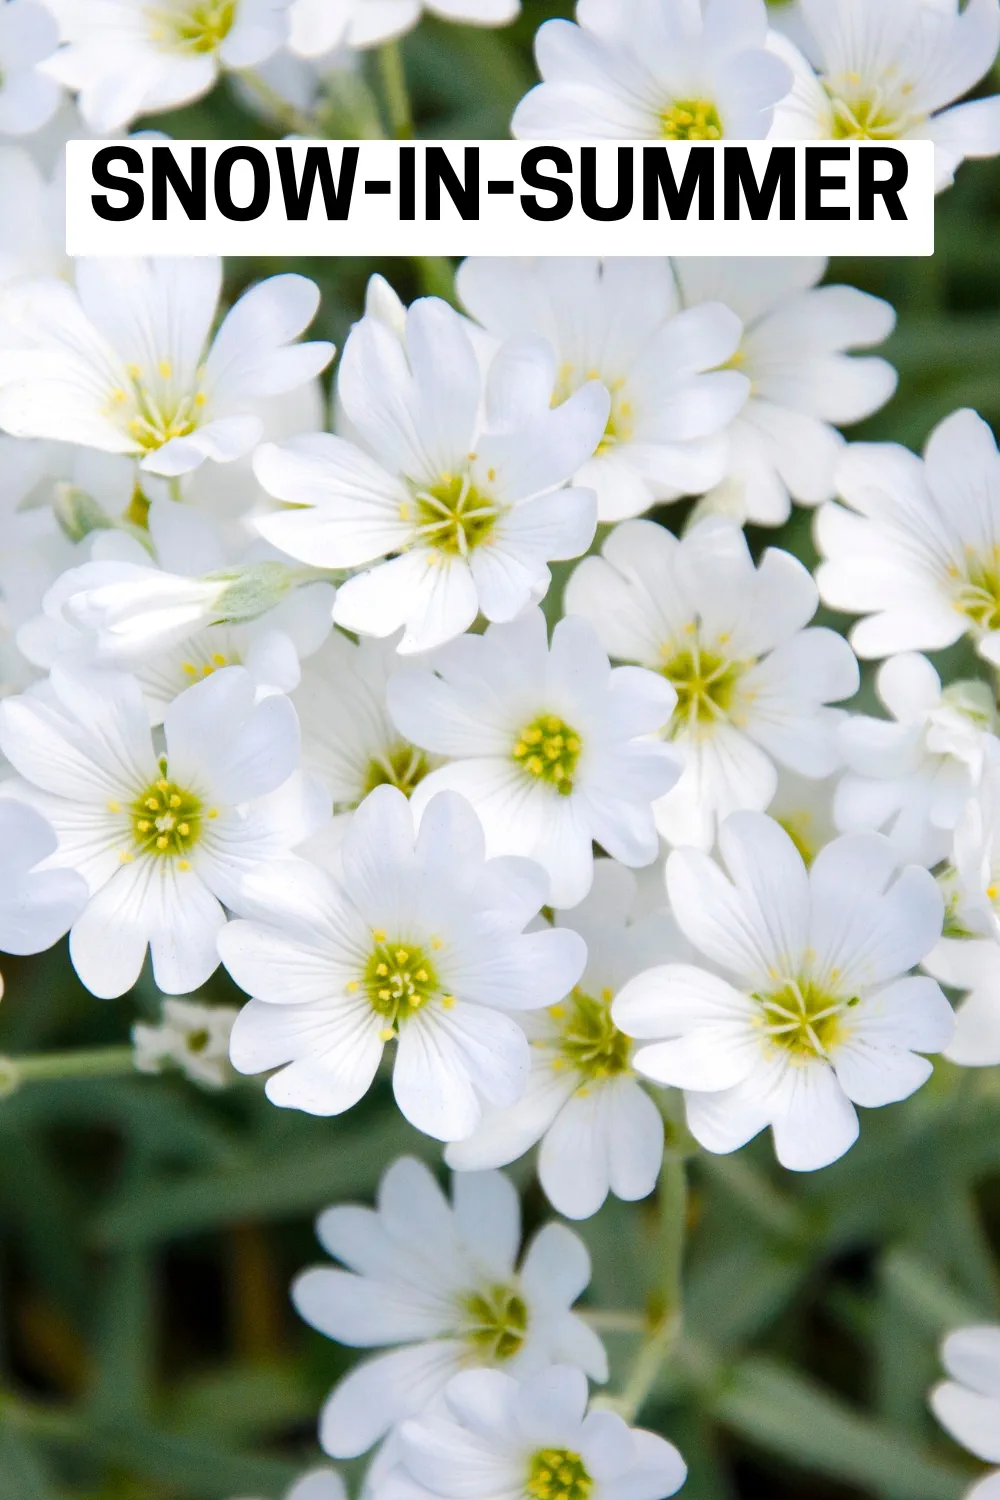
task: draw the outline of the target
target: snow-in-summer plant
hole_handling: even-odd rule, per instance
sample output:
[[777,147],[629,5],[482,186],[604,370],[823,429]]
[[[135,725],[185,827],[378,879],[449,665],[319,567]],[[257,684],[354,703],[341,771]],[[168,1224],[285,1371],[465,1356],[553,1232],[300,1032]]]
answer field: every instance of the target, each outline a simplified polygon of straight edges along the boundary
[[518,105],[511,124],[514,136],[531,139],[643,138],[688,141],[764,139],[771,127],[774,107],[786,96],[794,78],[791,68],[767,47],[768,27],[764,0],[583,0],[578,0],[576,24],[560,18],[541,26],[534,45],[542,80]]
[[572,910],[558,915],[557,924],[577,931],[587,942],[588,961],[579,983],[555,1006],[520,1017],[531,1046],[531,1070],[525,1095],[513,1108],[489,1110],[469,1139],[449,1145],[445,1155],[450,1166],[467,1171],[505,1165],[539,1142],[538,1179],[553,1206],[569,1218],[586,1218],[597,1212],[610,1192],[627,1201],[648,1197],[655,1187],[663,1158],[664,1126],[659,1110],[633,1065],[634,1044],[613,1022],[611,1010],[616,995],[626,981],[654,964],[688,956],[688,947],[665,909],[634,915],[640,899],[636,875],[613,860],[601,859],[595,865],[593,886],[587,897]]
[[177,479],[207,461],[230,462],[251,451],[263,436],[263,421],[256,409],[259,402],[303,387],[327,366],[335,350],[329,342],[295,342],[316,314],[320,292],[310,279],[292,273],[270,277],[245,293],[213,332],[222,285],[222,263],[217,257],[186,260],[83,260],[77,263],[75,288],[53,278],[21,279],[0,290],[0,428],[18,437],[45,437],[133,456],[146,473]]
[[448,760],[416,785],[411,796],[419,815],[439,790],[458,792],[475,807],[491,854],[536,859],[547,872],[551,905],[576,906],[592,885],[594,842],[627,866],[651,865],[659,850],[652,804],[676,782],[680,769],[675,751],[656,737],[669,722],[678,698],[672,684],[661,675],[636,667],[611,667],[596,631],[586,620],[568,615],[555,626],[550,644],[542,611],[531,607],[510,624],[492,624],[482,636],[468,635],[435,653],[429,666],[393,676],[386,693],[391,717],[409,741]]
[[664,1439],[641,1429],[631,1429],[615,1411],[587,1409],[587,1383],[581,1371],[559,1363],[521,1382],[502,1371],[466,1371],[453,1377],[446,1388],[442,1409],[402,1424],[398,1447],[399,1461],[375,1490],[385,1500],[425,1500],[428,1495],[448,1500],[474,1496],[478,1500],[578,1500],[591,1495],[597,1500],[663,1500],[683,1485],[687,1469],[677,1449]]
[[948,187],[964,158],[996,155],[1000,150],[1000,96],[995,94],[966,103],[956,103],[984,78],[1000,43],[1000,12],[994,0],[971,0],[963,7],[954,0],[800,0],[799,50],[782,35],[771,35],[771,50],[790,65],[795,79],[791,92],[775,108],[771,138],[886,142],[904,139],[929,139],[935,143],[937,190]]
[[218,966],[217,936],[230,910],[240,907],[242,879],[259,863],[279,858],[306,835],[299,799],[271,796],[297,775],[299,736],[294,708],[282,694],[255,705],[253,683],[243,668],[223,668],[180,694],[165,714],[162,754],[154,742],[140,685],[132,676],[69,664],[55,666],[48,680],[50,694],[25,694],[0,704],[0,748],[20,777],[4,787],[49,819],[59,846],[49,861],[84,877],[90,897],[70,929],[73,964],[94,994],[114,998],[134,986],[149,948],[157,984],[165,993],[188,993],[203,984]]
[[365,447],[325,433],[258,448],[254,471],[267,492],[294,508],[260,518],[257,529],[278,549],[314,565],[357,570],[339,591],[333,616],[339,625],[361,634],[384,637],[406,627],[397,648],[403,653],[428,650],[468,630],[480,612],[492,621],[510,621],[547,592],[550,561],[580,557],[592,542],[598,512],[593,490],[567,484],[596,449],[608,420],[609,396],[601,382],[592,378],[568,400],[553,404],[556,376],[554,353],[542,339],[513,341],[500,348],[483,381],[474,346],[460,315],[438,299],[421,299],[406,314],[402,337],[371,315],[355,326],[346,344],[338,375],[338,400]]
[[288,38],[288,0],[154,0],[45,0],[59,24],[61,47],[45,62],[42,73],[75,92],[86,125],[96,134],[111,134],[127,128],[137,117],[174,109],[209,92],[223,72],[235,72],[255,67],[274,54]]
[[973,411],[964,408],[945,419],[932,431],[922,459],[898,443],[859,443],[848,446],[840,461],[835,482],[838,499],[819,510],[815,535],[823,560],[816,577],[823,602],[834,609],[864,616],[850,631],[851,641],[860,658],[880,658],[907,651],[937,651],[968,635],[987,664],[1000,665],[1000,455],[989,425]]
[[599,1382],[607,1378],[607,1359],[600,1338],[572,1308],[590,1280],[590,1261],[583,1243],[571,1230],[555,1222],[542,1226],[520,1258],[520,1202],[514,1185],[499,1172],[457,1174],[449,1203],[426,1166],[411,1158],[400,1158],[386,1170],[378,1190],[376,1210],[346,1204],[327,1209],[316,1223],[320,1243],[343,1267],[316,1266],[298,1275],[291,1292],[299,1315],[327,1337],[355,1347],[389,1351],[364,1358],[332,1392],[320,1416],[320,1441],[333,1457],[352,1457],[367,1450],[402,1420],[420,1413],[462,1368],[500,1369],[524,1379],[556,1361],[572,1365]]
[[399,1108],[415,1127],[441,1140],[461,1139],[477,1125],[485,1102],[511,1106],[523,1095],[528,1071],[528,1044],[512,1013],[557,1003],[582,974],[587,950],[579,935],[568,931],[523,931],[548,899],[548,880],[541,866],[527,859],[487,859],[482,827],[468,801],[452,793],[434,797],[416,830],[412,810],[400,789],[385,783],[374,790],[354,815],[342,846],[337,877],[304,862],[265,864],[244,882],[241,895],[247,914],[220,943],[221,956],[233,978],[253,997],[236,1020],[231,1059],[242,1073],[279,1069],[266,1084],[271,1102],[321,1115],[336,1115],[358,1103],[375,1079],[386,1045],[396,1043],[392,1085]]
[[648,521],[629,521],[611,531],[599,557],[587,557],[574,572],[565,595],[568,609],[591,621],[609,656],[661,674],[674,688],[677,700],[662,732],[682,758],[681,778],[654,807],[657,828],[671,844],[711,848],[719,821],[738,809],[766,810],[777,790],[779,765],[815,780],[829,776],[842,762],[836,735],[844,715],[826,705],[850,697],[859,687],[858,664],[844,638],[824,627],[807,628],[819,602],[816,587],[806,568],[787,552],[768,548],[756,568],[743,533],[733,522],[706,517],[679,539]]
[[737,312],[707,297],[684,310],[670,263],[660,259],[537,258],[468,258],[458,270],[456,286],[464,306],[493,338],[542,340],[554,359],[555,386],[551,397],[563,403],[596,378],[610,394],[610,408],[600,440],[576,473],[575,481],[596,491],[599,521],[607,522],[642,514],[656,502],[708,490],[723,480],[730,450],[724,431],[744,406],[751,389],[747,375],[736,367],[742,328]]
[[836,465],[844,442],[839,428],[859,422],[887,403],[897,385],[896,369],[885,359],[865,352],[881,344],[896,324],[894,309],[883,300],[846,285],[818,285],[827,267],[822,257],[741,258],[675,257],[672,262],[685,306],[695,308],[709,300],[723,304],[741,319],[744,334],[729,364],[750,382],[749,398],[728,426],[728,455],[724,477],[704,496],[701,508],[760,525],[780,525],[788,519],[793,504],[814,505],[833,498]]
[[[62,0],[0,0],[0,1492],[14,1500],[213,1496],[330,1500],[746,1500],[760,1492],[1000,1500],[1000,1308],[996,1267],[1000,1157],[1000,466],[997,445],[998,215],[1000,0]],[[89,135],[451,141],[510,133],[531,149],[548,142],[676,143],[676,156],[713,142],[935,143],[939,197],[933,260],[632,256],[415,255],[403,225],[395,258],[171,258],[97,260],[66,256],[64,142]]]
[[625,1033],[648,1043],[635,1054],[635,1067],[654,1081],[684,1090],[688,1128],[707,1150],[724,1153],[737,1149],[769,1125],[780,1162],[791,1170],[812,1171],[840,1158],[860,1133],[856,1106],[880,1107],[906,1098],[929,1079],[933,1067],[924,1055],[946,1047],[954,1028],[951,1008],[935,981],[908,973],[930,950],[940,935],[944,903],[931,875],[915,865],[901,870],[890,842],[877,834],[848,835],[827,845],[808,870],[788,834],[766,814],[733,813],[720,830],[719,843],[726,873],[709,855],[694,849],[675,850],[667,862],[667,887],[677,921],[703,961],[655,967],[628,982],[613,1004],[612,1018]]

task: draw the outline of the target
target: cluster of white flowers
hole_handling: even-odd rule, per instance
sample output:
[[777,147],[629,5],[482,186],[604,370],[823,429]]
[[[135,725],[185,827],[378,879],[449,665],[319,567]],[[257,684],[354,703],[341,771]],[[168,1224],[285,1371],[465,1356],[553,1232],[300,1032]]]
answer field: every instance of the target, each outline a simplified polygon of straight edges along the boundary
[[[517,105],[511,125],[515,137],[540,139],[641,138],[689,141],[735,139],[933,140],[939,189],[948,186],[963,159],[1000,154],[1000,95],[960,102],[989,72],[1000,44],[999,0],[824,0],[803,0],[770,7],[754,0],[577,0],[576,21],[550,19],[536,32],[535,49],[541,80]],[[28,135],[48,124],[65,93],[72,94],[89,131],[105,134],[121,131],[141,116],[171,110],[210,91],[223,74],[235,79],[245,102],[273,117],[276,103],[296,106],[351,77],[350,55],[377,47],[390,48],[424,16],[481,27],[503,27],[518,18],[521,0],[136,0],[4,0],[0,9],[0,134]]]
[[601,1339],[572,1307],[590,1282],[590,1258],[579,1236],[558,1222],[543,1225],[520,1258],[520,1205],[515,1187],[499,1172],[458,1173],[453,1180],[450,1204],[426,1166],[402,1157],[383,1175],[375,1210],[343,1204],[321,1214],[316,1230],[323,1245],[346,1269],[318,1266],[299,1275],[291,1290],[296,1309],[310,1325],[343,1344],[365,1348],[391,1348],[359,1362],[336,1386],[320,1414],[320,1440],[326,1452],[339,1459],[357,1456],[379,1444],[368,1470],[366,1492],[380,1500],[479,1497],[486,1500],[584,1500],[595,1493],[622,1500],[662,1500],[682,1486],[687,1470],[677,1450],[660,1436],[630,1428],[619,1414],[588,1408],[588,1381],[605,1382],[609,1367]]
[[[959,410],[933,432],[924,455],[844,436],[893,396],[895,369],[874,351],[893,331],[894,309],[853,287],[826,283],[821,259],[471,259],[458,269],[456,307],[429,296],[408,306],[377,276],[338,360],[329,422],[320,381],[334,346],[302,338],[321,302],[307,277],[276,274],[225,304],[218,260],[65,261],[49,134],[66,136],[67,89],[90,131],[112,132],[206,92],[224,70],[247,82],[286,51],[325,67],[332,49],[389,45],[422,15],[492,27],[515,18],[514,0],[0,0],[0,132],[33,140],[0,146],[0,196],[20,206],[0,227],[0,951],[30,955],[68,935],[75,972],[96,997],[125,995],[149,961],[163,1013],[133,1026],[134,1066],[216,1088],[258,1074],[273,1105],[331,1117],[352,1109],[388,1068],[397,1107],[453,1171],[450,1203],[426,1166],[404,1157],[385,1172],[375,1210],[339,1204],[320,1217],[319,1239],[340,1265],[305,1272],[293,1290],[302,1318],[342,1344],[381,1351],[351,1368],[323,1408],[320,1440],[331,1458],[372,1457],[371,1500],[664,1500],[686,1474],[677,1451],[587,1394],[608,1372],[602,1341],[574,1306],[590,1280],[585,1246],[565,1225],[545,1224],[521,1257],[518,1194],[497,1170],[534,1149],[545,1197],[571,1220],[656,1191],[667,1152],[733,1152],[767,1129],[785,1169],[820,1170],[853,1146],[861,1111],[902,1102],[927,1082],[937,1053],[966,1068],[1000,1064],[1000,455],[986,423]],[[762,0],[579,0],[576,21],[548,21],[537,34],[540,82],[513,118],[519,137],[934,139],[943,187],[963,157],[1000,152],[998,100],[957,103],[991,69],[1000,36],[1000,0],[808,0],[768,12]],[[985,1461],[1000,1462],[997,1333],[955,1334],[933,1406],[949,1430]],[[816,571],[743,527],[782,525],[797,506],[815,510]],[[977,676],[944,683],[928,655],[968,638]],[[340,1476],[326,1468],[300,1479],[288,1500],[344,1500]],[[247,997],[238,1011],[197,996],[221,963]],[[870,712],[857,712],[860,661],[877,663]],[[813,621],[822,605],[858,617],[848,635]]]
[[[120,996],[135,984],[148,952],[160,991],[189,996],[222,964],[251,998],[235,1020],[170,1009],[161,1028],[137,1029],[140,1067],[175,1064],[202,1082],[220,1083],[220,1037],[239,1073],[265,1073],[272,1102],[326,1116],[347,1111],[366,1093],[390,1048],[396,1102],[415,1127],[444,1142],[457,1171],[502,1166],[540,1141],[540,1179],[554,1206],[574,1218],[653,1191],[662,1160],[667,1089],[683,1091],[689,1131],[709,1151],[732,1151],[769,1125],[783,1164],[807,1171],[839,1158],[858,1134],[856,1109],[902,1100],[930,1076],[929,1053],[976,1065],[1000,1061],[1000,741],[988,682],[942,683],[924,655],[967,632],[988,663],[1000,638],[1000,458],[985,423],[961,411],[934,433],[923,461],[891,445],[848,444],[834,424],[883,402],[894,380],[885,361],[847,354],[888,331],[892,311],[848,287],[819,286],[821,262],[466,262],[457,279],[467,316],[430,297],[407,307],[377,278],[339,361],[333,433],[314,431],[312,388],[332,346],[297,341],[318,299],[304,277],[281,275],[248,290],[212,333],[221,280],[218,262],[80,263],[74,283],[19,274],[0,290],[0,415],[14,471],[4,568],[9,693],[0,707],[0,810],[22,823],[0,938],[9,952],[41,948],[68,928],[76,972],[97,996]],[[755,559],[737,516],[780,519],[795,500],[817,503],[818,575],[777,547]],[[849,712],[860,678],[856,653],[884,658],[876,681],[888,718]],[[681,536],[638,513],[691,493],[702,496]],[[850,638],[810,623],[820,602],[865,614]],[[551,627],[552,564],[581,559],[564,573],[563,612]],[[969,992],[956,1023],[936,981]],[[287,391],[302,392],[298,422],[280,407]]]
[[[377,1212],[332,1208],[319,1233],[346,1270],[309,1272],[294,1291],[302,1316],[343,1343],[395,1347],[353,1371],[331,1396],[320,1427],[327,1452],[343,1458],[383,1440],[370,1474],[380,1498],[522,1493],[526,1500],[582,1500],[601,1484],[660,1500],[684,1478],[673,1448],[586,1404],[586,1379],[606,1376],[601,1343],[570,1309],[589,1277],[583,1246],[561,1227],[543,1229],[517,1269],[517,1195],[493,1170],[538,1145],[538,1176],[554,1208],[574,1219],[654,1191],[679,1105],[694,1144],[725,1154],[770,1127],[779,1162],[797,1172],[825,1167],[853,1145],[862,1110],[903,1101],[931,1076],[930,1053],[975,1066],[1000,1062],[1000,745],[988,680],[943,684],[921,651],[969,637],[989,665],[1000,637],[1000,459],[985,423],[960,411],[933,435],[924,461],[896,447],[847,443],[836,425],[884,402],[894,379],[883,360],[849,354],[886,334],[892,311],[848,287],[822,287],[820,262],[466,262],[457,280],[466,315],[432,298],[407,307],[377,278],[338,365],[333,433],[321,431],[314,385],[332,347],[297,341],[318,303],[312,283],[282,275],[248,290],[213,332],[222,268],[216,263],[81,263],[71,284],[17,273],[0,291],[0,417],[9,456],[0,814],[6,832],[0,946],[35,952],[66,931],[77,974],[98,997],[128,992],[147,959],[165,997],[193,996],[221,962],[249,998],[240,1011],[168,997],[160,1023],[134,1027],[135,1066],[213,1087],[263,1072],[272,1103],[329,1117],[357,1104],[389,1055],[398,1109],[439,1142],[456,1174],[452,1211],[424,1167],[402,1160],[386,1176]],[[780,520],[795,501],[817,505],[818,575],[786,551],[752,552],[741,518]],[[849,711],[860,678],[857,654],[878,659],[883,718]],[[680,535],[640,513],[691,494],[700,497]],[[821,602],[864,615],[850,639],[811,622]],[[568,562],[553,620],[550,564]],[[937,981],[968,994],[956,1018]]]
[[679,140],[759,139],[886,140],[922,138],[935,142],[937,187],[949,186],[962,159],[1000,153],[1000,95],[956,105],[989,71],[1000,41],[1000,11],[995,0],[973,0],[963,9],[953,0],[800,0],[791,19],[772,29],[765,0],[577,0],[577,23],[556,19],[543,24],[536,37],[536,56],[543,81],[520,102],[511,125],[516,137],[541,139],[636,138]]

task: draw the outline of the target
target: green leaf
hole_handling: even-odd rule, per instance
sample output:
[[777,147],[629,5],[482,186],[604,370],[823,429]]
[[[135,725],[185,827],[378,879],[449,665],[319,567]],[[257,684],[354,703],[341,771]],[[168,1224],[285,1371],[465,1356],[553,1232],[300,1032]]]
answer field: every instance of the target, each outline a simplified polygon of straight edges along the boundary
[[370,1192],[384,1167],[403,1150],[427,1159],[436,1159],[439,1147],[427,1137],[417,1133],[396,1113],[365,1129],[324,1122],[323,1130],[330,1138],[329,1143],[305,1148],[297,1140],[287,1154],[265,1155],[243,1160],[229,1170],[195,1173],[180,1179],[154,1180],[126,1194],[92,1225],[92,1236],[99,1245],[119,1248],[154,1243],[249,1219],[267,1221],[305,1213],[358,1192]]
[[711,1409],[719,1421],[755,1444],[814,1472],[861,1486],[906,1494],[909,1500],[960,1500],[968,1484],[963,1472],[938,1460],[910,1438],[847,1406],[803,1376],[766,1358],[753,1358],[738,1366],[711,1402]]
[[9,1423],[0,1418],[0,1500],[59,1500],[59,1492],[54,1486],[43,1461],[27,1438],[18,1433]]

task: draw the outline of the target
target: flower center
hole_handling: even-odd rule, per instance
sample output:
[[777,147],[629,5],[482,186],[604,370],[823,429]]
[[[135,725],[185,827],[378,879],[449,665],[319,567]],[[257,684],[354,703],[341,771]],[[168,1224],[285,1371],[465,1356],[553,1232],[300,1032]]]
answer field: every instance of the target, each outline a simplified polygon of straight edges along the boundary
[[1000,629],[1000,546],[995,545],[987,553],[977,553],[971,548],[966,549],[964,574],[956,567],[949,570],[956,582],[955,607],[985,634]]
[[409,798],[417,786],[431,770],[430,761],[423,751],[405,741],[401,740],[375,757],[369,763],[360,801],[376,788],[383,785],[390,785],[400,790]]
[[174,438],[186,436],[198,428],[207,399],[200,387],[193,391],[176,389],[173,382],[173,368],[169,361],[160,361],[153,376],[149,376],[136,364],[127,367],[128,383],[113,390],[105,413],[135,444],[143,454],[155,451]]
[[488,540],[501,513],[501,507],[474,486],[468,474],[444,474],[436,484],[413,491],[415,515],[411,514],[410,507],[404,507],[403,519],[414,520],[418,542],[447,555],[467,557],[471,551]]
[[660,113],[661,137],[668,140],[720,140],[723,135],[721,119],[713,103],[705,100],[687,100],[675,102]]
[[462,1309],[466,1320],[463,1327],[463,1336],[474,1352],[477,1362],[498,1363],[513,1358],[521,1349],[524,1343],[528,1322],[527,1306],[519,1292],[510,1286],[497,1285],[472,1293],[464,1300]]
[[556,788],[561,795],[570,795],[573,790],[573,777],[582,748],[580,738],[559,716],[545,713],[532,721],[519,734],[513,749],[513,757],[527,774]]
[[149,33],[151,41],[181,52],[202,54],[216,51],[233,27],[237,0],[197,0],[193,3],[178,3],[148,7],[146,12],[150,27]]
[[[442,988],[435,966],[421,946],[401,940],[388,940],[386,933],[380,930],[373,930],[373,948],[365,966],[361,980],[348,985],[349,992],[363,990],[376,1014],[385,1018],[386,1024],[381,1033],[383,1041],[396,1036],[396,1028],[436,998],[440,998],[444,1006],[449,1008],[455,1004],[454,996],[442,993]],[[432,940],[432,946],[440,946],[440,940]]]
[[[188,869],[187,855],[198,841],[205,814],[201,800],[197,795],[168,779],[166,772],[166,761],[161,761],[163,775],[143,791],[130,808],[134,853],[179,859],[178,868]],[[207,817],[215,816],[214,810],[209,810]]]
[[764,994],[753,994],[761,1007],[760,1020],[771,1042],[799,1059],[826,1058],[844,1037],[843,1019],[845,1012],[859,1003],[860,996],[838,996],[809,978],[801,977],[788,979],[776,989]]
[[626,376],[613,376],[593,366],[582,370],[570,363],[565,363],[559,368],[551,400],[552,407],[560,405],[590,380],[600,380],[608,391],[611,398],[610,412],[604,433],[595,451],[595,456],[603,456],[617,444],[631,442],[635,435],[636,423],[635,409],[628,390]]
[[570,1066],[587,1079],[602,1079],[630,1071],[630,1039],[616,1027],[611,1018],[612,989],[604,989],[597,999],[576,986],[566,1000],[550,1008],[549,1015],[559,1023],[560,1029],[555,1067]]
[[903,84],[893,92],[881,85],[868,93],[862,92],[862,79],[859,73],[849,73],[836,78],[829,77],[822,80],[823,86],[831,101],[833,117],[833,138],[840,140],[897,140],[918,122],[918,116],[909,111],[906,101],[913,85]]
[[181,665],[185,677],[191,682],[211,676],[218,669],[232,665],[242,665],[241,659],[237,653],[233,652],[227,655],[216,651],[200,661],[184,660]]
[[537,1451],[531,1458],[526,1486],[527,1494],[537,1500],[589,1500],[594,1483],[579,1454],[564,1448],[552,1448]]
[[631,442],[635,434],[635,417],[633,404],[628,397],[624,378],[617,378],[607,385],[611,399],[610,411],[605,430],[596,450],[596,456],[603,456],[618,444]]
[[745,669],[743,665],[733,661],[716,650],[707,650],[702,647],[695,632],[691,645],[677,652],[672,643],[663,648],[664,661],[660,670],[676,689],[678,700],[668,732],[670,739],[711,729],[720,721],[732,717],[736,698],[736,689]]

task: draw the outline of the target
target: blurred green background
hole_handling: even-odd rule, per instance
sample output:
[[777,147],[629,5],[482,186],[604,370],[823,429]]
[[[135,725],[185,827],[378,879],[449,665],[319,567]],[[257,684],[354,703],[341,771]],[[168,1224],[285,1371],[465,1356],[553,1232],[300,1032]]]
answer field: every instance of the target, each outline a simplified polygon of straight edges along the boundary
[[[400,1120],[384,1083],[345,1120],[323,1121],[271,1108],[256,1081],[211,1097],[176,1077],[32,1083],[0,1103],[0,1500],[225,1500],[231,1496],[277,1497],[303,1467],[317,1461],[315,1418],[326,1391],[353,1357],[300,1324],[287,1299],[292,1274],[318,1257],[311,1226],[315,1211],[334,1200],[370,1199],[381,1170],[403,1150],[437,1160],[437,1147]],[[861,1143],[837,1167],[801,1179],[776,1169],[767,1140],[734,1157],[693,1162],[684,1341],[640,1419],[676,1440],[690,1463],[689,1500],[958,1500],[976,1469],[937,1429],[925,1409],[941,1333],[960,1322],[1000,1316],[1000,1072],[970,1073],[941,1064],[932,1083],[905,1105],[864,1115]],[[885,351],[901,372],[896,399],[855,434],[921,445],[935,422],[961,404],[1000,419],[1000,164],[971,163],[939,203],[934,260],[835,262],[829,274],[889,298],[900,322]],[[425,23],[401,45],[419,133],[447,138],[504,136],[514,104],[535,79],[529,44],[540,21],[571,7],[526,0],[521,23],[502,34]],[[160,1001],[149,979],[121,1002],[99,1002],[81,988],[61,948],[34,960],[3,959],[6,994],[0,1009],[0,1055],[121,1043],[136,1016],[156,1017]],[[655,1270],[651,1206],[611,1204],[580,1229],[593,1254],[592,1307],[641,1308]],[[382,270],[405,299],[446,286],[441,267],[402,260],[296,262],[323,290],[319,332],[342,343],[372,271]],[[245,137],[269,133],[223,86],[209,100],[151,123],[174,135]],[[754,545],[785,544],[811,563],[810,513],[800,511],[781,533],[754,533]],[[516,1167],[529,1227],[548,1216],[528,1161]],[[228,294],[287,263],[246,261],[229,265]],[[613,1390],[634,1352],[634,1337],[611,1338]],[[200,998],[239,1003],[223,975]],[[941,659],[951,673],[975,670],[959,647]],[[684,508],[671,507],[659,519],[677,525]]]

